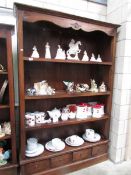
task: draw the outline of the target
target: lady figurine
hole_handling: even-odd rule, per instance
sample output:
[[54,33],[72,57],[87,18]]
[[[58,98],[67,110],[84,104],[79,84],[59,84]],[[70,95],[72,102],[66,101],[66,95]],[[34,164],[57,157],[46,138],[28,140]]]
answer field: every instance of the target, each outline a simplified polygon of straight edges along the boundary
[[31,57],[34,58],[39,58],[39,54],[35,45],[33,48],[33,51]]
[[106,92],[107,90],[107,88],[104,82],[102,82],[102,83],[99,87],[99,92]]
[[99,53],[96,61],[98,62],[102,62],[102,60],[100,56],[100,55]]
[[45,58],[47,59],[51,59],[50,46],[48,42],[47,42],[45,46]]
[[55,59],[65,59],[66,58],[65,51],[64,52],[59,44],[58,47]]
[[82,60],[83,61],[89,61],[89,58],[85,49],[84,54]]
[[95,56],[92,52],[92,55],[90,61],[96,61]]

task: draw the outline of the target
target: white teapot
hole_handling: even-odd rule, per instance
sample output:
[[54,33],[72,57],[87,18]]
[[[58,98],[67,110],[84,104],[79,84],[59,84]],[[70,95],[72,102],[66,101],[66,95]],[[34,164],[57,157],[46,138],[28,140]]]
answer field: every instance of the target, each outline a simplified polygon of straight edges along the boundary
[[56,108],[55,108],[51,111],[47,111],[51,119],[52,117],[53,121],[54,122],[58,122],[59,117],[60,119],[61,114],[60,110]]

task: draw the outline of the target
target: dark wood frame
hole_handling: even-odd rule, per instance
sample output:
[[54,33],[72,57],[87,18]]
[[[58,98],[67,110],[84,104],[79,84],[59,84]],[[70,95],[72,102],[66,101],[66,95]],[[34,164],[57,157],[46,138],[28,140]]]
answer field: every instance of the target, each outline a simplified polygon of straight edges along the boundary
[[[107,23],[71,15],[66,14],[54,11],[42,9],[34,7],[19,4],[15,3],[15,9],[14,7],[17,18],[18,45],[19,67],[19,77],[20,111],[20,122],[21,152],[20,160],[21,172],[22,175],[31,174],[37,175],[50,174],[54,175],[62,174],[82,168],[106,160],[108,156],[109,128],[110,122],[112,99],[113,88],[114,66],[115,61],[114,59],[115,55],[116,35],[118,25]],[[102,63],[96,63],[90,62],[84,63],[80,61],[56,60],[48,60],[42,57],[38,59],[33,58],[32,62],[29,58],[29,54],[25,53],[26,48],[24,45],[24,32],[26,32],[24,25],[25,22],[32,24],[38,21],[47,21],[52,23],[60,27],[65,28],[72,28],[76,30],[80,29],[88,33],[98,31],[104,35],[108,36],[110,40],[110,46],[107,50],[107,56],[111,59],[105,58]],[[65,65],[78,66],[82,65],[88,66],[89,70],[91,65],[94,71],[97,67],[101,68],[106,80],[108,81],[108,87],[109,91],[105,93],[94,93],[72,94],[70,95],[63,91],[59,91],[53,96],[26,96],[25,91],[27,87],[27,81],[25,76],[26,75],[27,68],[36,68],[31,66],[35,64],[43,65],[47,63],[55,66],[63,65],[63,69]],[[97,119],[77,120],[68,121],[64,122],[60,122],[56,124],[41,125],[33,127],[26,127],[24,118],[26,110],[26,104],[30,103],[33,104],[33,107],[37,107],[32,103],[43,102],[51,99],[55,105],[54,101],[61,100],[61,103],[63,98],[75,100],[80,98],[81,99],[86,98],[84,97],[99,99],[104,99],[106,102],[106,115],[99,120]],[[68,128],[68,130],[70,125],[79,131],[81,124],[84,129],[86,124],[90,125],[94,127],[101,126],[101,132],[104,136],[101,141],[93,144],[86,143],[82,146],[78,148],[73,148],[66,146],[66,149],[61,152],[57,153],[51,153],[46,151],[40,156],[33,158],[25,158],[26,136],[29,136],[33,134],[40,137],[40,132],[47,131],[47,129],[50,134],[50,128],[54,133],[58,131],[58,127],[62,132],[61,127],[62,125],[63,130]],[[33,166],[35,169],[31,170]],[[31,43],[28,43],[27,45],[27,46]],[[46,137],[46,142],[48,139]]]
[[[12,152],[11,161],[4,166],[1,166],[0,169],[0,175],[1,173],[6,175],[6,174],[10,175],[15,174],[13,175],[17,174],[17,168],[18,164],[17,163],[16,146],[16,132],[15,121],[14,96],[14,88],[13,71],[13,65],[12,52],[12,48],[11,35],[13,34],[14,28],[14,27],[10,25],[0,24],[0,37],[1,39],[5,39],[6,43],[6,51],[5,49],[6,55],[5,57],[6,61],[6,69],[7,71],[2,73],[1,71],[0,76],[1,77],[5,77],[2,79],[8,79],[8,88],[9,92],[7,97],[8,101],[8,104],[5,104],[1,103],[0,106],[0,111],[3,111],[3,109],[8,116],[8,112],[5,111],[9,111],[9,116],[8,120],[10,121],[11,125],[11,134],[10,136],[6,136],[0,139],[0,141],[6,140],[10,140],[11,144],[11,150]],[[3,121],[5,120],[3,119],[2,119]]]

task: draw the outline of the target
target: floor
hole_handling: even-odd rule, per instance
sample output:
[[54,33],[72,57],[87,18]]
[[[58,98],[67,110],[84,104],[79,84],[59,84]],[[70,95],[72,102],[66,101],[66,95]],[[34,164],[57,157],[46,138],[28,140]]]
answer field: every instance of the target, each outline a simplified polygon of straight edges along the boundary
[[92,166],[88,168],[83,169],[72,173],[67,174],[70,175],[131,175],[131,161],[126,161],[122,163],[116,164],[115,164],[112,162],[108,160],[109,161],[106,161],[102,163],[100,163],[96,165]]

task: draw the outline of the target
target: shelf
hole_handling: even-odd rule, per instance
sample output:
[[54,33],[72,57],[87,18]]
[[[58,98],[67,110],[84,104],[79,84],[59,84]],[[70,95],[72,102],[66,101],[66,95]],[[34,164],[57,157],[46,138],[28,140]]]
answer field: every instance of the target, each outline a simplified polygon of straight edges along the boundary
[[17,164],[13,163],[9,163],[11,162],[7,163],[6,165],[0,166],[0,171],[3,170],[14,168],[17,168],[19,166]]
[[55,59],[54,58],[50,59],[40,58],[34,58],[24,57],[24,61],[29,62],[43,62],[58,63],[65,63],[80,64],[86,64],[93,65],[91,64],[96,65],[112,65],[112,62],[95,62],[87,61],[89,62],[84,61],[70,60]]
[[4,72],[0,71],[0,74],[4,75],[5,73],[7,76],[8,72],[4,71],[2,71]]
[[38,95],[40,96],[36,95],[37,96],[33,95],[35,96],[29,96],[25,95],[25,99],[28,100],[33,100],[46,99],[61,98],[69,98],[82,97],[95,96],[99,96],[110,95],[110,91],[104,92],[99,92],[95,93],[93,92],[79,93],[68,93],[65,91],[55,91],[57,92],[53,95]]
[[0,138],[0,141],[7,140],[7,139],[11,139],[11,135],[7,135],[5,136]]
[[5,109],[11,107],[8,105],[0,105],[0,109]]
[[109,115],[105,114],[103,117],[99,118],[94,118],[80,119],[75,119],[64,121],[60,121],[56,123],[44,124],[39,124],[32,127],[26,127],[27,132],[28,131],[37,130],[43,128],[50,128],[59,127],[67,125],[74,125],[84,123],[93,122],[103,120],[109,119]]
[[20,163],[21,165],[35,161],[39,161],[44,159],[48,159],[54,157],[64,154],[80,150],[87,148],[91,148],[91,147],[100,145],[105,144],[109,142],[109,140],[105,139],[101,139],[101,140],[95,143],[86,142],[82,145],[77,147],[73,147],[66,145],[65,149],[59,152],[51,152],[45,149],[45,151],[40,156],[31,158],[26,157],[26,158],[25,160],[21,160]]

